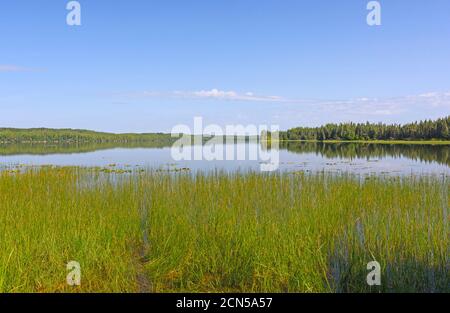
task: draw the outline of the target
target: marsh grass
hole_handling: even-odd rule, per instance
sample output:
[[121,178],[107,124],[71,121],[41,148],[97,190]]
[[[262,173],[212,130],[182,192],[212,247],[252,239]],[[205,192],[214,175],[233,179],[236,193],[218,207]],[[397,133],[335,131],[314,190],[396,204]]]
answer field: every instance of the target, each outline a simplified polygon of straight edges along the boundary
[[[163,173],[149,170],[118,174],[80,168],[53,168],[49,167],[16,173],[2,172],[0,178],[0,292],[57,292],[61,291],[88,292],[134,292],[138,291],[161,292],[390,292],[394,291],[417,292],[449,291],[449,253],[448,180],[444,177],[433,176],[387,178],[383,177],[361,177],[348,174],[333,175],[325,173],[312,174],[204,173]],[[82,286],[74,288],[66,285],[66,262],[77,260],[82,265]],[[382,265],[382,286],[370,288],[366,283],[367,263],[374,260]]]
[[[138,201],[130,183],[114,184],[96,173],[74,168],[53,169],[49,167],[41,169],[30,169],[23,173],[14,175],[6,173],[0,175],[0,292],[47,292],[88,291],[111,292],[128,291],[134,287],[136,274],[133,265],[133,247],[138,244],[139,232],[139,216],[137,212]],[[82,268],[82,286],[78,288],[69,287],[66,283],[66,264],[73,260],[78,261]],[[88,179],[91,184],[84,184]]]
[[[154,183],[149,183],[145,190],[153,195],[150,218],[150,261],[146,267],[157,291],[180,291],[318,292],[417,291],[449,291],[448,261],[449,234],[447,210],[448,204],[448,182],[436,177],[379,178],[375,177],[360,178],[348,175],[319,174],[315,175],[266,175],[247,173],[248,174],[180,176],[173,178],[162,176]],[[366,284],[367,262],[377,260],[382,266],[383,282],[381,287],[371,288]]]

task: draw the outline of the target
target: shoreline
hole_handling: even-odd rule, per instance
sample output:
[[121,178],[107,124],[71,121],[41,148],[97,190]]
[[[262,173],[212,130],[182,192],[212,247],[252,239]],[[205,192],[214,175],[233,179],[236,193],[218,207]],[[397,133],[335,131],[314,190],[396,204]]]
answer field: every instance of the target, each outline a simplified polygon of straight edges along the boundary
[[[334,144],[347,143],[370,144],[389,144],[424,145],[450,145],[450,140],[268,140],[274,142],[287,143],[291,142],[293,143],[297,142],[299,143],[303,142],[308,143],[323,143]],[[128,144],[151,143],[155,143],[155,141],[149,140],[135,140],[123,141],[117,140],[119,141],[26,141],[16,142],[0,141],[1,145],[15,144],[17,145],[24,144],[28,145],[32,144],[41,145],[56,145],[89,144]]]
[[450,140],[426,140],[422,141],[418,140],[413,140],[409,141],[405,140],[322,140],[324,141],[316,140],[278,140],[278,142],[282,143],[297,142],[302,143],[300,142],[311,143],[323,143],[334,144],[347,143],[370,144],[378,144],[391,145],[395,144],[416,145],[450,145]]

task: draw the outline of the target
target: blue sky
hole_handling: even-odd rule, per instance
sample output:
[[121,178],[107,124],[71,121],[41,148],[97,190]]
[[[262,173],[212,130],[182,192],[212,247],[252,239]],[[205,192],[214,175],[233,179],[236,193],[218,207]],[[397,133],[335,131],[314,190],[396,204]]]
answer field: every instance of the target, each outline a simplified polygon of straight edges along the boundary
[[117,132],[141,132],[170,131],[177,123],[192,125],[194,116],[203,116],[205,124],[277,124],[283,129],[300,125],[314,126],[329,122],[358,121],[408,122],[414,120],[450,115],[450,0],[382,0],[382,26],[369,27],[366,22],[368,0],[333,1],[329,0],[132,0],[80,0],[82,25],[73,27],[66,25],[66,0],[2,1],[0,5],[0,127],[35,127],[80,128]]

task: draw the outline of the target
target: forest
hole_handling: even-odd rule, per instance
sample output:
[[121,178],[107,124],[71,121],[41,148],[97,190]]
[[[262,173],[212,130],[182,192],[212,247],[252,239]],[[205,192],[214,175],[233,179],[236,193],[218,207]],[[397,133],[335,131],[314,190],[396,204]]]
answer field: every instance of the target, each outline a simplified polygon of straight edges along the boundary
[[280,140],[284,141],[293,140],[316,140],[320,141],[331,140],[344,140],[348,141],[357,140],[450,140],[450,134],[449,130],[450,126],[450,116],[435,120],[428,120],[401,125],[397,124],[388,125],[381,123],[376,124],[366,123],[352,123],[330,124],[320,127],[302,127],[294,128],[284,132],[279,132]]
[[170,144],[176,140],[176,138],[172,138],[170,134],[157,133],[137,134],[127,133],[129,134],[117,134],[85,130],[67,129],[53,129],[43,128],[27,129],[5,128],[0,128],[0,143],[117,143],[140,142],[160,144]]
[[[417,140],[421,141],[430,140],[450,140],[450,116],[435,120],[428,120],[401,125],[397,124],[389,125],[381,123],[376,124],[368,123],[353,123],[329,124],[319,127],[299,127],[280,132],[278,137],[282,141],[311,140],[319,141],[334,140],[348,141],[389,140]],[[171,134],[157,133],[150,133],[138,134],[132,133],[118,134],[85,130],[69,129],[59,129],[37,128],[32,129],[0,128],[0,143],[140,143],[149,143],[161,145],[169,145],[175,142],[178,138],[172,138]],[[206,136],[204,142],[210,137]]]

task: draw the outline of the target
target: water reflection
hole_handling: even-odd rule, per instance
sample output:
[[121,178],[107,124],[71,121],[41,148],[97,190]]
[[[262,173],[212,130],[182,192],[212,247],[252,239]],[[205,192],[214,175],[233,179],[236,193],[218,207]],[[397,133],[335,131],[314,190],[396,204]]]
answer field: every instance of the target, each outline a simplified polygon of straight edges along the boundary
[[[309,172],[327,171],[332,172],[350,172],[360,174],[392,174],[397,175],[422,174],[450,174],[450,145],[375,144],[363,143],[322,143],[300,142],[282,142],[280,146],[280,170],[292,172],[300,171]],[[182,161],[176,162],[172,159],[170,145],[154,143],[132,143],[126,144],[104,143],[89,144],[63,144],[59,145],[31,144],[0,145],[0,166],[4,168],[21,164],[30,165],[87,166],[97,166],[104,167],[114,163],[119,167],[133,168],[140,167],[183,169],[208,171],[216,169],[229,171],[246,170],[260,171],[260,161],[249,160],[239,161]],[[248,149],[258,143],[246,143]]]
[[429,163],[434,163],[450,166],[450,145],[424,145],[392,144],[349,143],[322,143],[300,142],[283,142],[279,147],[298,154],[313,153],[329,159],[335,158],[346,159],[366,159],[369,161],[373,159],[380,159],[388,157],[393,158],[407,158],[411,160]]

